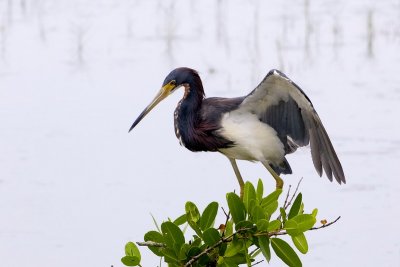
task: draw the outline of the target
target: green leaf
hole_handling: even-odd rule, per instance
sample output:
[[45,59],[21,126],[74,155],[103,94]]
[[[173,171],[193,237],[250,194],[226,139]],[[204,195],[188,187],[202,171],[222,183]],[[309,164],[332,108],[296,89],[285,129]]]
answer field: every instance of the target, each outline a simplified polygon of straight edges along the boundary
[[302,233],[296,236],[293,236],[291,237],[293,242],[296,247],[301,253],[306,254],[308,251],[308,244],[306,239],[304,233]]
[[265,219],[262,219],[258,220],[256,224],[257,226],[257,230],[261,232],[263,232],[268,231],[269,221]]
[[[147,241],[152,241],[158,243],[164,243],[164,239],[161,233],[160,233],[156,231],[148,231],[144,236],[144,240]],[[159,250],[162,248],[154,247],[148,247],[152,252],[158,256],[163,256],[163,253]]]
[[211,260],[209,256],[207,255],[209,254],[205,254],[201,256],[198,261],[198,266],[210,266],[210,264],[209,264]]
[[264,219],[268,218],[267,217],[264,210],[261,206],[253,204],[253,208],[251,210],[251,216],[253,221],[256,222],[259,220]]
[[296,222],[294,221],[289,221],[285,224],[284,228],[290,236],[295,236],[300,234],[303,233],[303,232],[298,229],[298,226]]
[[188,258],[192,258],[197,255],[201,253],[203,251],[198,247],[193,247],[189,249],[188,254],[187,253]]
[[186,259],[187,257],[188,252],[191,247],[191,245],[190,245],[186,243],[182,245],[180,251],[179,256],[179,260],[181,260],[181,261]]
[[[231,257],[224,257],[224,262],[222,263],[226,264],[221,266],[232,267],[237,267],[241,264],[245,264],[246,262],[246,254],[242,253],[239,253]],[[218,264],[217,266],[219,266]]]
[[247,266],[251,266],[252,264],[251,263],[252,261],[248,253],[244,253],[245,258],[246,260]]
[[231,220],[229,220],[226,225],[225,228],[225,236],[229,236],[229,235],[233,234],[233,221]]
[[224,257],[231,257],[239,253],[244,247],[244,242],[241,240],[240,240],[235,237],[234,237],[232,241],[232,242],[229,243],[224,255]]
[[199,225],[200,223],[200,215],[199,211],[197,207],[194,203],[189,201],[190,202],[186,202],[185,206],[186,218],[189,225],[196,233],[198,235],[201,237],[202,237],[202,232]]
[[261,179],[259,179],[257,185],[256,193],[257,197],[258,200],[261,201],[263,196],[263,183]]
[[172,249],[178,254],[183,243],[184,244],[185,243],[185,239],[183,234],[181,230],[178,226],[171,222],[168,221],[161,224],[161,228],[165,242],[166,246]]
[[217,262],[217,266],[222,266],[222,265],[224,261],[224,257],[220,256],[219,255]]
[[144,240],[147,241],[151,241],[159,243],[164,243],[164,240],[162,234],[156,231],[151,231],[147,232],[144,236]]
[[311,216],[312,215],[315,219],[318,213],[318,209],[316,207],[312,212]]
[[279,230],[281,227],[281,221],[277,220],[272,220],[274,221],[270,221],[269,224],[268,228],[268,232]]
[[226,261],[224,258],[224,260],[220,262],[222,263],[217,265],[219,267],[239,267],[239,265],[227,259]]
[[245,184],[244,189],[243,201],[246,209],[249,214],[251,206],[251,202],[252,200],[255,201],[256,199],[256,193],[254,187],[251,183],[247,181]]
[[194,230],[199,237],[202,237],[203,235],[203,234],[199,226],[194,222],[190,220],[191,221],[188,221],[189,226]]
[[203,239],[205,244],[209,246],[211,246],[220,241],[221,237],[219,233],[219,231],[214,228],[209,228],[203,232]]
[[232,218],[235,223],[245,220],[246,216],[246,212],[245,207],[241,199],[234,193],[228,193],[226,197],[227,199],[228,206],[230,210]]
[[141,257],[141,255],[139,250],[137,246],[132,242],[128,242],[125,246],[125,255],[128,256],[134,256],[138,258],[140,263]]
[[191,243],[192,247],[199,247],[201,245],[202,241],[202,239],[195,235],[192,237],[194,237],[193,241]]
[[266,236],[259,236],[258,239],[259,245],[262,253],[268,262],[269,262],[271,258],[271,254],[269,244],[270,246],[270,241],[268,237]]
[[277,189],[277,190],[273,192],[266,197],[262,199],[261,204],[262,207],[267,214],[268,212],[268,216],[270,216],[275,212],[279,205],[278,203],[278,199],[282,191],[281,189]]
[[299,214],[300,209],[302,201],[302,195],[303,194],[299,193],[296,198],[292,205],[292,206],[289,212],[288,219],[290,219]]
[[276,211],[279,205],[278,201],[275,201],[266,206],[263,206],[265,213],[268,214],[269,219],[270,218],[272,214]]
[[187,222],[187,215],[185,214],[183,214],[173,221],[174,224],[179,226],[180,225],[181,225]]
[[280,189],[278,189],[276,190],[264,198],[263,198],[261,202],[261,206],[267,206],[271,204],[272,202],[277,201],[279,197],[282,192],[282,190]]
[[200,220],[200,214],[198,209],[196,205],[192,202],[188,201],[185,205],[185,209],[187,218],[187,221],[192,221],[196,223]]
[[308,230],[313,227],[316,222],[316,220],[312,215],[308,214],[300,214],[285,222],[284,228],[290,236],[295,236]]
[[280,209],[281,219],[282,217],[282,222],[285,223],[286,221],[287,216],[286,213],[285,209],[282,207]]
[[203,231],[213,226],[217,214],[218,208],[219,206],[217,202],[211,202],[205,209],[203,212],[201,216],[200,223],[200,227]]
[[136,266],[140,264],[140,259],[138,257],[134,256],[123,256],[125,257],[121,258],[121,261],[124,265],[129,266]]
[[278,238],[272,238],[270,239],[272,247],[276,255],[284,262],[289,266],[294,267],[300,267],[303,265],[302,264],[298,256],[295,251],[291,248],[289,244],[283,240]]
[[173,249],[169,248],[165,248],[161,251],[163,252],[164,259],[165,257],[165,262],[170,263],[179,263],[180,260],[179,259],[176,252]]
[[219,246],[218,251],[218,255],[224,255],[227,248],[228,243],[227,245],[227,243],[223,243]]

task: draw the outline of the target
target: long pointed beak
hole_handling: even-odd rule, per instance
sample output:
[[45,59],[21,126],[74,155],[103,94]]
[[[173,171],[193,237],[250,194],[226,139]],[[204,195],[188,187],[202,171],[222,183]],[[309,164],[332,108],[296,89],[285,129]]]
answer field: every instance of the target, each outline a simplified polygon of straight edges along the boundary
[[163,86],[159,92],[157,94],[153,100],[143,111],[134,122],[130,128],[128,132],[130,132],[146,115],[159,103],[169,95],[172,88],[171,89],[171,85],[167,84],[168,85]]

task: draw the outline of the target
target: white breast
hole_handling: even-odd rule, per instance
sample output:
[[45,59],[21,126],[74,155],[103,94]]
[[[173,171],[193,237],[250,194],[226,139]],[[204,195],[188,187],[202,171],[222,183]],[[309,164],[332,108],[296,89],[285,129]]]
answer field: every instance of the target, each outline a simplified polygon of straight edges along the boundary
[[223,137],[234,142],[235,146],[231,148],[220,149],[220,152],[231,158],[252,161],[266,161],[280,163],[284,156],[284,147],[279,139],[275,130],[266,124],[260,121],[256,115],[246,111],[236,110],[224,115],[221,122],[222,126],[220,133]]

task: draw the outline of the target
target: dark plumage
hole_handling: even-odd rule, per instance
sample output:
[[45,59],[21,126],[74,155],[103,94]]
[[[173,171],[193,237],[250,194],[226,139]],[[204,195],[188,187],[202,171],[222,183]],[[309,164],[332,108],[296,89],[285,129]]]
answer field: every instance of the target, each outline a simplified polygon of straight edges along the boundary
[[[223,114],[237,108],[239,104],[243,101],[243,98],[230,99],[224,98],[206,98],[202,103],[201,107],[196,110],[195,106],[190,105],[188,102],[181,104],[182,100],[175,110],[175,116],[174,120],[176,137],[181,140],[182,144],[188,149],[195,152],[202,151],[217,151],[222,148],[228,148],[234,145],[234,142],[225,138],[218,133],[221,127],[219,123]],[[189,92],[188,95],[193,94]]]

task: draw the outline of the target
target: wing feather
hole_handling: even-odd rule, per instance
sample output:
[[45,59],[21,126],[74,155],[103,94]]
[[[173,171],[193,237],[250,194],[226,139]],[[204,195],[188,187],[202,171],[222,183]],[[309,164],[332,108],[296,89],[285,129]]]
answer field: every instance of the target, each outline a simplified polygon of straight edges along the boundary
[[321,177],[324,170],[329,180],[333,181],[333,175],[338,183],[346,182],[344,173],[340,162],[327,133],[321,121],[310,100],[302,90],[284,74],[277,70],[271,70],[264,79],[241,103],[240,108],[259,115],[260,120],[268,124],[275,129],[279,137],[284,144],[286,153],[291,153],[295,151],[297,147],[305,146],[310,144],[313,163],[316,170]]

